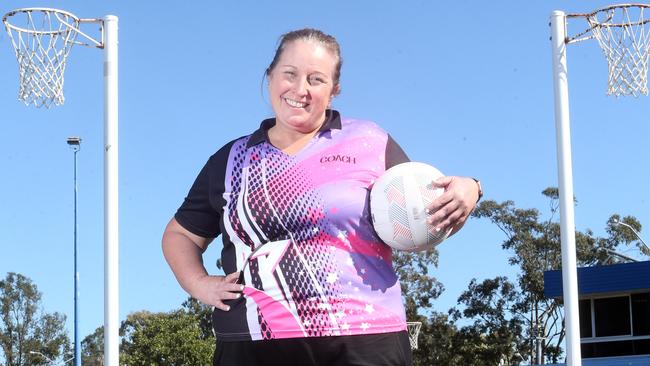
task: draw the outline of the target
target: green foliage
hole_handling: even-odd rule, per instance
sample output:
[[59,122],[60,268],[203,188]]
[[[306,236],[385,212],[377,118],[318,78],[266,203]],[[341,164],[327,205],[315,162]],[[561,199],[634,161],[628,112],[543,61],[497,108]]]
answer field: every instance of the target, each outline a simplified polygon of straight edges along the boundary
[[93,333],[87,336],[82,340],[81,345],[81,353],[82,365],[87,366],[103,366],[104,334],[104,330],[103,326],[97,328]]
[[399,251],[394,251],[393,264],[400,280],[401,288],[404,298],[407,320],[412,321],[420,321],[422,324],[419,335],[418,348],[413,354],[413,366],[438,365],[455,365],[451,360],[455,357],[453,341],[457,329],[448,321],[446,316],[433,311],[433,300],[437,299],[445,288],[430,272],[430,268],[438,267],[438,250],[434,248],[426,252],[414,253]]
[[497,365],[501,362],[511,365],[518,365],[522,360],[521,353],[527,351],[529,345],[526,339],[522,336],[525,320],[517,310],[518,304],[521,300],[515,286],[505,277],[498,277],[478,283],[475,279],[471,281],[467,290],[460,295],[458,302],[464,306],[463,312],[452,308],[451,314],[454,320],[465,318],[474,320],[473,324],[462,327],[459,333],[459,348],[464,351],[460,353],[464,358],[462,364],[481,365]]
[[432,365],[443,366],[450,366],[463,365],[457,351],[458,339],[458,332],[456,328],[446,315],[437,312],[433,312],[427,317],[421,316],[410,319],[422,322],[418,343],[418,349],[413,350],[413,366],[428,366]]
[[212,321],[212,313],[213,311],[211,306],[206,305],[191,297],[189,297],[184,303],[183,301],[182,307],[186,312],[194,317],[201,330],[201,338],[214,340],[214,337]]
[[[211,327],[211,308],[189,297],[183,304],[181,309],[169,312],[155,313],[144,311],[132,313],[121,323],[120,332],[122,339],[120,349],[120,363],[132,366],[148,365],[152,366],[179,365],[207,365],[211,363],[215,342]],[[84,366],[103,366],[104,326],[97,328],[92,334],[85,337],[82,343],[82,358]]]
[[130,314],[120,327],[120,331],[122,335],[120,362],[131,366],[202,365],[207,365],[211,363],[214,346],[214,339],[205,338],[194,314],[189,313],[182,310],[167,313],[152,313],[143,311]]
[[19,274],[10,272],[0,283],[0,345],[4,362],[1,366],[47,365],[52,360],[60,359],[69,349],[70,340],[64,330],[65,316],[58,313],[45,313],[40,309],[41,295],[36,286],[29,278]]
[[400,251],[394,251],[393,262],[394,267],[400,280],[401,290],[405,297],[405,303],[407,319],[414,319],[418,316],[418,312],[422,314],[432,310],[432,301],[438,298],[444,289],[443,285],[429,273],[429,268],[437,267],[438,261],[438,251],[434,248],[428,251],[415,253]]

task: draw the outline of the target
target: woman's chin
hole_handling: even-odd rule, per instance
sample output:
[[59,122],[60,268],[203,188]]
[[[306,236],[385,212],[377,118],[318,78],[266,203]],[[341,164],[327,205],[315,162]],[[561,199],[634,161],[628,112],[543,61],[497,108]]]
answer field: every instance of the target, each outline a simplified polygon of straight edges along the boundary
[[284,123],[280,122],[283,126],[287,128],[298,132],[305,133],[309,133],[319,128],[322,123],[322,119],[314,119],[309,116],[305,115],[299,116],[295,115],[284,119]]

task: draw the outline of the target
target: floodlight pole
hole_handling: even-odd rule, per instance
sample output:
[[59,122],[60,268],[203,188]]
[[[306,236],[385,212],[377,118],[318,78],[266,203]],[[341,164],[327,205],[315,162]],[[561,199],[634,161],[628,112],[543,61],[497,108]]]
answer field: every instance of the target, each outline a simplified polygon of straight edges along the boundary
[[105,273],[104,284],[104,366],[119,366],[119,251],[118,208],[118,46],[118,18],[112,15],[108,15],[103,18],[104,74],[104,138],[105,142],[104,171],[104,269]]
[[80,338],[78,326],[79,322],[78,310],[79,294],[79,288],[78,284],[79,280],[78,264],[78,260],[77,223],[77,195],[78,191],[77,180],[77,154],[80,150],[81,146],[81,138],[74,136],[72,136],[67,139],[67,143],[74,152],[74,173],[73,177],[74,191],[74,217],[73,240],[74,270],[74,357],[74,366],[81,366],[81,355]]
[[568,88],[566,54],[567,38],[565,13],[561,11],[553,11],[550,18],[553,65],[557,155],[560,209],[563,292],[565,319],[566,341],[566,366],[581,366],[581,356],[579,326],[577,266],[576,255],[572,165],[570,133]]

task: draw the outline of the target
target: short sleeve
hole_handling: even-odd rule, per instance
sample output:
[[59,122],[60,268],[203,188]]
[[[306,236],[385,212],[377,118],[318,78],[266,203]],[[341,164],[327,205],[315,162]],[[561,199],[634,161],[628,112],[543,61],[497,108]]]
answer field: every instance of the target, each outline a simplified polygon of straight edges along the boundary
[[388,135],[385,154],[385,169],[388,169],[394,166],[402,163],[409,162],[410,160],[404,151],[390,135]]
[[207,238],[212,238],[217,237],[220,233],[220,226],[221,214],[213,206],[211,202],[211,193],[213,194],[215,190],[214,183],[214,155],[207,162],[198,175],[188,194],[174,216],[177,222],[186,229],[194,234]]

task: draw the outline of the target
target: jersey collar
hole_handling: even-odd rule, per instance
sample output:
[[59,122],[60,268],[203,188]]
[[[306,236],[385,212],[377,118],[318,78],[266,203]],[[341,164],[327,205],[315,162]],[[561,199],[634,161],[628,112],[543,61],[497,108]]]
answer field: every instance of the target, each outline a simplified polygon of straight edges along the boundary
[[[254,146],[263,142],[270,142],[268,136],[268,130],[276,124],[275,118],[270,118],[262,121],[259,128],[252,134],[246,146],[248,148]],[[334,129],[341,129],[341,122],[340,113],[337,111],[329,108],[326,112],[326,119],[318,131],[321,132],[326,131]]]

